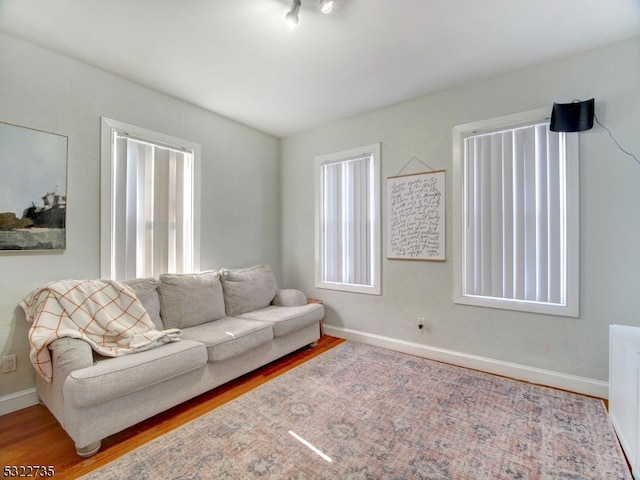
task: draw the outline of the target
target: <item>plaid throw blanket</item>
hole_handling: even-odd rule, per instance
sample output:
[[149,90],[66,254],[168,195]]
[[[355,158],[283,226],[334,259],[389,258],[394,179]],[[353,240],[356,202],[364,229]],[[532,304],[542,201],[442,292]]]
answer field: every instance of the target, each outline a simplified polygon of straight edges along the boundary
[[49,383],[52,378],[52,366],[48,345],[58,338],[67,337],[78,338],[88,342],[97,353],[105,356],[114,357],[150,349],[168,342],[179,340],[180,330],[174,329],[161,331],[157,330],[146,311],[130,287],[118,282],[106,280],[65,280],[52,282],[31,292],[20,304],[25,312],[27,320],[32,323],[29,333],[30,351],[30,359],[38,373]]

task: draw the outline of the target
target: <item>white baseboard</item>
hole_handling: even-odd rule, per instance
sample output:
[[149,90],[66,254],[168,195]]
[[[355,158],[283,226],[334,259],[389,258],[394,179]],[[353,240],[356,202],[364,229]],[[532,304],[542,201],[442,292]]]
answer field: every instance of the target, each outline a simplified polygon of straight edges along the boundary
[[33,387],[22,391],[0,397],[0,415],[4,415],[39,403],[35,387]]
[[381,347],[417,356],[486,372],[532,383],[561,389],[603,399],[608,399],[608,383],[590,378],[575,376],[553,371],[488,358],[392,338],[328,325],[324,323],[324,331],[327,335]]

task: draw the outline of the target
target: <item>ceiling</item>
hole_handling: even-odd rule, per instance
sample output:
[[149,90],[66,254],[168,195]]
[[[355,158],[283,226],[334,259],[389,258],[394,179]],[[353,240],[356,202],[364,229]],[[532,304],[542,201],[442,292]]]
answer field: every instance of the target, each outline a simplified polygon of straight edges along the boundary
[[336,0],[333,12],[327,16],[319,13],[317,0],[302,0],[299,27],[291,31],[283,21],[291,0],[0,0],[0,32],[8,33],[279,137],[291,135],[323,124],[475,80],[640,35],[640,0]]

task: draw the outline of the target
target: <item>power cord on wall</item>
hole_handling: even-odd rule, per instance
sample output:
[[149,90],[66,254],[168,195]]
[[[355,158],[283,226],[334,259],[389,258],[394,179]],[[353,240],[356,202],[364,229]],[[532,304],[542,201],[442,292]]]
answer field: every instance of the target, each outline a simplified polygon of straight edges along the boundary
[[596,115],[594,113],[594,118],[597,124],[607,131],[609,135],[614,142],[621,151],[631,157],[640,165],[640,161],[637,157],[637,156],[630,152],[624,149],[615,138],[610,130],[600,122]]

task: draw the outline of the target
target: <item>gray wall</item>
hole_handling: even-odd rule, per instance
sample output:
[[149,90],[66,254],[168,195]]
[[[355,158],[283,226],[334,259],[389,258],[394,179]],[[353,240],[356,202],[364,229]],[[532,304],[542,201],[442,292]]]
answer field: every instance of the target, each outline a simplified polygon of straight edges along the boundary
[[[202,267],[241,266],[262,261],[272,263],[282,285],[301,287],[310,296],[323,299],[327,308],[327,325],[607,381],[608,323],[639,324],[640,238],[640,165],[620,152],[600,126],[581,134],[581,316],[574,319],[452,305],[451,216],[451,129],[455,125],[551,105],[553,101],[596,98],[596,114],[626,148],[640,153],[640,38],[542,65],[480,81],[345,120],[279,141],[268,135],[48,51],[0,34],[0,120],[69,136],[67,250],[58,254],[0,254],[0,354],[18,353],[18,372],[0,376],[0,397],[32,387],[34,371],[28,362],[27,325],[17,304],[31,289],[58,278],[97,278],[99,271],[100,116],[105,116],[197,142],[202,145]],[[314,284],[314,156],[382,141],[383,179],[396,174],[413,155],[447,174],[447,261],[442,263],[383,260],[383,295],[378,297],[315,289]],[[414,319],[425,316],[430,330],[419,334]],[[405,173],[421,171],[421,165],[413,162]]]
[[[279,140],[245,126],[19,40],[0,34],[0,121],[68,136],[68,178],[67,249],[63,253],[33,254],[0,254],[0,355],[17,354],[18,372],[0,375],[0,397],[34,386],[33,371],[28,359],[27,324],[18,304],[31,290],[51,280],[65,278],[98,278],[100,274],[99,238],[100,180],[100,117],[104,116],[199,143],[202,148],[202,241],[201,268],[238,267],[264,261],[269,262],[280,276],[280,249]],[[7,159],[0,159],[0,179],[2,165]]]
[[[581,244],[581,314],[577,319],[454,305],[452,299],[452,129],[455,125],[548,106],[554,103],[596,97],[596,114],[626,148],[640,154],[640,37],[629,41],[476,82],[341,121],[282,140],[283,253],[285,283],[301,286],[309,295],[322,299],[327,307],[326,325],[533,367],[603,381],[608,379],[608,324],[615,323],[640,325],[640,212],[640,165],[620,151],[601,127],[580,134]],[[317,289],[314,285],[314,156],[376,142],[382,142],[383,202],[387,177],[396,175],[414,155],[436,169],[446,169],[447,207],[447,260],[443,263],[383,260],[383,295],[371,296]],[[426,317],[428,330],[421,334],[416,325],[416,317]],[[416,173],[427,169],[415,160],[404,173]],[[383,213],[383,233],[387,218]]]

